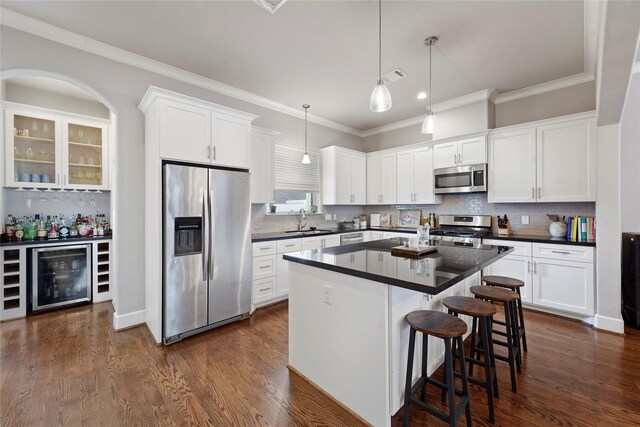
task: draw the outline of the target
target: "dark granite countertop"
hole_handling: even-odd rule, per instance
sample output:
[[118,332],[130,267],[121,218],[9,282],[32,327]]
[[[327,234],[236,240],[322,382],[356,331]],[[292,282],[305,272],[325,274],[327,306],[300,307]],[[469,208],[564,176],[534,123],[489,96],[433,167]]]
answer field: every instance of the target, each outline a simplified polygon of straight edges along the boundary
[[316,236],[349,233],[354,232],[375,231],[404,232],[408,234],[416,234],[416,229],[389,228],[371,227],[366,229],[320,229],[313,232],[304,232],[300,233],[294,232],[286,232],[282,231],[278,232],[258,233],[252,234],[252,242],[257,242],[275,240],[279,240],[310,237]]
[[15,246],[35,246],[51,244],[68,244],[66,245],[88,243],[95,241],[107,240],[111,240],[113,236],[103,236],[101,237],[89,237],[71,238],[51,240],[35,240],[31,241],[11,242],[0,242],[0,247]]
[[499,240],[510,241],[526,241],[536,243],[544,243],[561,244],[583,246],[587,246],[596,247],[596,241],[590,241],[580,242],[568,240],[564,237],[556,237],[540,235],[518,234],[514,234],[509,236],[493,234],[484,238]]
[[434,242],[438,251],[419,259],[411,259],[391,255],[391,248],[401,244],[401,238],[388,239],[322,249],[310,250],[284,254],[284,259],[290,261],[408,289],[435,295],[449,288],[513,251],[513,248],[502,246],[480,245],[474,247],[445,242]]

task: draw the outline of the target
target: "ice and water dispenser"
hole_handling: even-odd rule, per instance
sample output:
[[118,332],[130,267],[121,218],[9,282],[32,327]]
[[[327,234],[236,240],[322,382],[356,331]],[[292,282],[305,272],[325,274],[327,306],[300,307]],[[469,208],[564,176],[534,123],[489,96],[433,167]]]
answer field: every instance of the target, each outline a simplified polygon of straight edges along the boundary
[[174,256],[182,256],[202,253],[203,235],[202,217],[175,217],[174,238]]

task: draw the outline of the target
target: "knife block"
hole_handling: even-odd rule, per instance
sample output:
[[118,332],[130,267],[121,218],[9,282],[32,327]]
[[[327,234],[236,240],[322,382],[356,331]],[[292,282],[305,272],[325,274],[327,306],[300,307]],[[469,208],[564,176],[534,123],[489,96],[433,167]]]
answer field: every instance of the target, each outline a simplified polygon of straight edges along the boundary
[[504,228],[498,228],[498,235],[503,235],[508,236],[513,234],[512,228],[511,227],[510,222],[507,222],[506,227]]

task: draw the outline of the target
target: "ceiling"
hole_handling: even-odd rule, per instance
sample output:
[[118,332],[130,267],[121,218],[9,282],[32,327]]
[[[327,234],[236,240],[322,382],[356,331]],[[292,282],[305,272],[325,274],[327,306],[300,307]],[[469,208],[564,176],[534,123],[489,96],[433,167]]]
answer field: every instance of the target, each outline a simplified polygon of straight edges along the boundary
[[378,3],[374,1],[288,1],[273,15],[249,0],[239,1],[178,1],[158,2],[136,1],[2,1],[4,8],[117,47],[236,87],[300,110],[303,103],[311,104],[310,113],[359,130],[366,130],[424,114],[428,101],[415,99],[417,92],[427,88],[428,50],[422,42],[427,36],[436,35],[441,38],[433,52],[433,104],[442,101],[492,87],[503,93],[582,73],[585,61],[584,5],[582,1],[384,1],[382,7],[382,73],[399,67],[409,75],[406,79],[389,84],[394,108],[384,113],[369,112],[369,98],[377,79],[377,26]]

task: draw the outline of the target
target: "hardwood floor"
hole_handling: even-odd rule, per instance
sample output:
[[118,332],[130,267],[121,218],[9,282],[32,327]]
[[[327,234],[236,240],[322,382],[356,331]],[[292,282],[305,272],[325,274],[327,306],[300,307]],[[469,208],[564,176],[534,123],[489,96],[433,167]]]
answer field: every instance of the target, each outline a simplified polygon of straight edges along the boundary
[[[115,333],[111,326],[112,307],[109,302],[0,323],[0,421],[2,426],[97,425],[111,426],[148,425],[271,426],[362,426],[356,418],[287,369],[287,304],[283,303],[256,312],[250,320],[226,326],[166,347],[155,345],[145,326]],[[500,398],[496,400],[496,426],[535,425],[640,425],[640,331],[628,329],[625,337],[599,332],[577,322],[526,311],[529,352],[525,354],[522,372],[518,377],[518,394],[510,393],[506,364],[499,363]],[[488,425],[484,391],[472,385],[473,424]],[[440,421],[413,407],[411,425],[444,425]],[[392,425],[400,426],[400,416],[392,418]],[[430,397],[437,398],[433,389]]]

